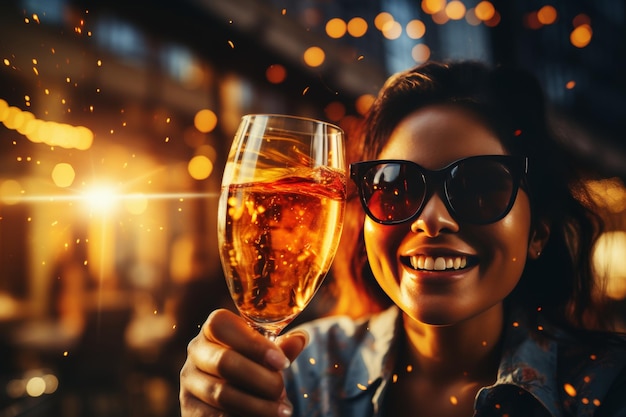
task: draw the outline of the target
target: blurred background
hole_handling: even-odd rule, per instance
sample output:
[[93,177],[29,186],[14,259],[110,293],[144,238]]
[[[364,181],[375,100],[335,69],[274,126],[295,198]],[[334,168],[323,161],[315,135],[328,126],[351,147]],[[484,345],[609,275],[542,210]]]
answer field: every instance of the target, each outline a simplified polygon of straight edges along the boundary
[[[216,246],[216,199],[226,154],[241,115],[254,112],[286,113],[319,118],[339,124],[349,133],[359,124],[386,76],[427,60],[472,59],[527,68],[539,78],[547,93],[555,127],[568,138],[563,147],[583,165],[599,170],[601,176],[588,184],[603,207],[609,229],[598,245],[594,261],[609,277],[608,289],[618,326],[624,329],[626,289],[626,196],[623,185],[626,175],[626,10],[624,1],[604,0],[158,0],[148,1],[74,0],[0,1],[0,367],[0,416],[178,416],[178,376],[187,345],[208,313],[217,307],[233,308],[223,279]],[[324,306],[313,304],[302,319],[322,314]]]

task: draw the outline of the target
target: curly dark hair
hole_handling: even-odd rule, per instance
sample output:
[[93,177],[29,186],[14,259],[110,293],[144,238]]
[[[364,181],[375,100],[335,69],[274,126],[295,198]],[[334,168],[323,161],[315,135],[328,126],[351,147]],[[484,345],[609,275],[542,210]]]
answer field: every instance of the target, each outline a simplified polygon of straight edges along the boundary
[[[523,155],[529,157],[529,169],[526,186],[529,191],[533,225],[540,221],[550,225],[550,237],[539,259],[527,262],[518,286],[507,299],[532,311],[540,310],[555,323],[575,328],[604,326],[597,298],[596,279],[592,266],[591,256],[594,243],[604,227],[602,219],[593,206],[585,187],[585,177],[566,156],[563,146],[549,126],[545,98],[539,82],[529,73],[516,69],[494,68],[475,62],[434,63],[430,62],[396,74],[388,79],[371,108],[358,135],[350,138],[356,150],[352,160],[376,159],[396,125],[409,114],[425,106],[440,104],[460,106],[474,113],[499,137],[508,152],[514,155]],[[342,244],[334,266],[335,283],[340,287],[351,283],[353,292],[350,307],[353,314],[376,311],[390,305],[390,301],[377,285],[366,260],[363,236],[363,213],[353,189],[349,198],[345,229]],[[354,293],[367,302],[362,310],[355,309]],[[338,311],[343,309],[340,301]]]

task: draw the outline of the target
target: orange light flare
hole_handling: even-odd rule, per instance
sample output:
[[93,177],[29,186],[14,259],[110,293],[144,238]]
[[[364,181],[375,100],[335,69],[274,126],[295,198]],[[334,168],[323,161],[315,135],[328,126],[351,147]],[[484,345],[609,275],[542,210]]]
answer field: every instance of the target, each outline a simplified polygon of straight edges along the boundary
[[0,186],[0,201],[6,204],[37,204],[42,203],[46,204],[66,202],[83,204],[88,214],[102,214],[113,215],[122,204],[128,208],[141,203],[144,207],[148,201],[159,200],[176,200],[181,201],[195,199],[220,198],[218,192],[161,192],[146,193],[134,191],[130,192],[124,191],[125,185],[116,186],[103,182],[101,184],[89,186],[83,190],[67,189],[70,193],[48,194],[29,194],[27,190],[19,189],[19,193],[7,185]]

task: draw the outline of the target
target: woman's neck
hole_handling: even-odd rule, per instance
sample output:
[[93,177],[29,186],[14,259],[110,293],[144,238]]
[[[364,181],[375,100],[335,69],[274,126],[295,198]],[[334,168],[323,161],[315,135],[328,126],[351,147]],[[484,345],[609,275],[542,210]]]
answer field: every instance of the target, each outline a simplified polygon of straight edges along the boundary
[[461,378],[473,380],[495,380],[500,358],[500,344],[503,326],[503,306],[499,304],[477,316],[451,326],[433,326],[416,321],[404,315],[404,327],[406,334],[406,350],[403,355],[407,360],[406,366],[411,367],[423,377],[444,383]]

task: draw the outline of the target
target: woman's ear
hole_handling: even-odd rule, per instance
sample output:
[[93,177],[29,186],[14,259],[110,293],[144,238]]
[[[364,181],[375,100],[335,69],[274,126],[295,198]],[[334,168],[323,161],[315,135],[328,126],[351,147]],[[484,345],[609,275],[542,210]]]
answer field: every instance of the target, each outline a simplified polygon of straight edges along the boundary
[[550,236],[550,227],[547,221],[543,220],[539,220],[536,224],[531,232],[529,241],[528,252],[528,258],[534,260],[538,259]]

